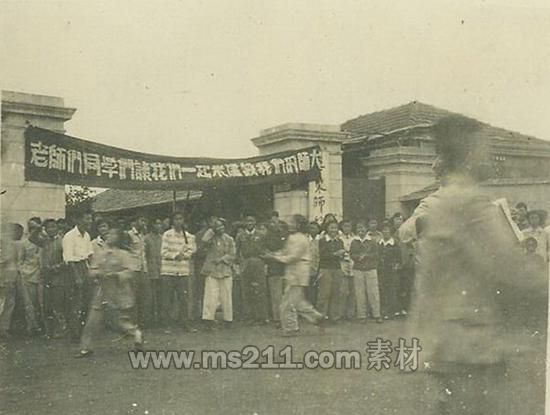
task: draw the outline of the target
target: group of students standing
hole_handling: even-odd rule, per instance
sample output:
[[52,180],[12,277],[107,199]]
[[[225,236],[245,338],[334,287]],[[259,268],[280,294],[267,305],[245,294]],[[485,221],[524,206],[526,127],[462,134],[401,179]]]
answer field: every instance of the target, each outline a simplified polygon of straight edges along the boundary
[[407,315],[414,278],[414,248],[411,242],[403,242],[399,236],[399,228],[403,222],[403,216],[399,212],[390,219],[385,220],[380,227],[377,219],[359,220],[355,224],[348,220],[344,220],[339,223],[333,215],[327,215],[318,234],[310,233],[313,252],[317,253],[318,260],[313,263],[310,298],[319,310],[331,320],[336,321],[343,319],[355,319],[365,322],[369,316],[381,323],[385,320]]
[[90,212],[77,214],[74,228],[52,219],[30,218],[25,236],[23,226],[3,223],[0,250],[1,259],[0,336],[8,336],[17,299],[22,303],[27,331],[31,335],[43,334],[50,338],[62,337],[67,333],[74,342],[80,341],[81,356],[90,355],[97,332],[104,324],[133,337],[137,348],[143,344],[142,328],[178,326],[189,332],[198,330],[193,321],[202,320],[205,329],[214,328],[217,310],[228,327],[235,317],[252,324],[277,323],[287,333],[296,333],[297,321],[295,313],[302,311],[313,323],[355,318],[364,322],[369,315],[378,322],[406,313],[414,274],[412,258],[398,238],[398,229],[403,217],[396,215],[379,229],[376,220],[358,221],[355,228],[349,220],[338,223],[333,215],[327,215],[321,226],[295,214],[287,223],[280,220],[276,211],[267,222],[257,223],[255,215],[247,215],[235,228],[234,237],[228,234],[225,220],[215,217],[205,218],[194,235],[187,230],[183,212],[173,212],[168,230],[166,220],[135,217],[128,226],[119,221],[95,220]]

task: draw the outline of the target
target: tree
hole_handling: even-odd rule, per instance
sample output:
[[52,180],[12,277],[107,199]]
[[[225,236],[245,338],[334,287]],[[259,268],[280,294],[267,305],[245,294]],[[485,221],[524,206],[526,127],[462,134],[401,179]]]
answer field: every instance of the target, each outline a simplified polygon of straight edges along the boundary
[[86,186],[67,186],[65,193],[65,197],[66,213],[68,217],[80,210],[90,210],[92,206],[93,197],[96,192],[88,187]]

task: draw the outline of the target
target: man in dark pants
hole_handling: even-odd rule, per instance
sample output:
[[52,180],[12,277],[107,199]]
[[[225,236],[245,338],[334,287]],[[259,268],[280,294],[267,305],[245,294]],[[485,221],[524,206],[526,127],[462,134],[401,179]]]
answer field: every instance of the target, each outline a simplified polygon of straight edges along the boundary
[[245,317],[247,321],[257,323],[263,323],[269,320],[267,296],[268,291],[267,287],[265,262],[261,259],[263,241],[256,229],[256,218],[252,215],[247,215],[245,221],[245,228],[235,239],[238,260],[240,265],[241,276],[241,284],[243,307],[245,311]]
[[[185,221],[183,213],[179,212],[174,212],[172,218],[172,228],[165,232],[162,237],[161,248],[161,270],[163,307],[163,323],[168,324],[175,321],[180,324],[185,331],[195,332],[196,330],[188,324],[192,310],[190,303],[192,287],[190,283],[191,277],[191,259],[196,250],[195,237],[185,230]],[[178,314],[174,320],[172,317],[175,306],[177,306]]]
[[43,222],[47,237],[43,244],[41,251],[41,269],[44,288],[44,320],[46,335],[51,338],[58,338],[63,334],[63,330],[65,326],[65,289],[66,277],[65,266],[63,258],[62,241],[59,235],[58,225],[54,219],[48,219]]
[[89,232],[92,222],[92,213],[83,211],[78,213],[76,220],[76,226],[65,234],[62,241],[63,253],[63,258],[67,266],[68,277],[67,288],[68,324],[72,341],[78,342],[80,340],[81,332],[86,320],[86,312],[89,300],[86,293],[91,285],[88,270],[88,261],[93,252]]
[[161,306],[162,302],[160,277],[161,275],[161,261],[162,229],[163,227],[161,219],[157,218],[152,223],[150,231],[145,237],[144,242],[145,256],[147,268],[147,277],[151,286],[151,314],[150,318],[153,323],[157,324],[160,322],[161,314]]
[[131,268],[135,274],[133,282],[134,290],[136,297],[136,303],[135,308],[137,324],[141,327],[149,327],[151,323],[152,313],[152,302],[151,285],[147,275],[144,241],[148,223],[146,216],[138,216],[135,220],[131,221],[131,228],[127,233],[129,240],[129,250],[132,260]]

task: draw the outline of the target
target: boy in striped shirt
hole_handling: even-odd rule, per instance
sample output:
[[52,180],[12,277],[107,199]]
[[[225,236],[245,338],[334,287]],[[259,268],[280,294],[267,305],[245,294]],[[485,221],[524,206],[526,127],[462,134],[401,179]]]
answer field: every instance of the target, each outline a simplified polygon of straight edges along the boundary
[[191,258],[196,250],[195,237],[185,230],[183,213],[179,212],[175,212],[172,217],[172,228],[166,231],[162,236],[161,249],[161,279],[163,302],[162,300],[163,307],[162,314],[165,322],[173,321],[172,312],[175,303],[178,307],[178,316],[185,330],[191,330],[187,323],[190,316],[190,292]]

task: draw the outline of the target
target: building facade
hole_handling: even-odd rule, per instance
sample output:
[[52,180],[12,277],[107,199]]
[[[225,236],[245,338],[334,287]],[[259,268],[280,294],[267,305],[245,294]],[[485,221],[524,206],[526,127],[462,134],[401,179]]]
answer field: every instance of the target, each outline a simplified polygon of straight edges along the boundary
[[[370,217],[381,219],[399,211],[409,215],[421,199],[437,189],[434,174],[431,167],[436,156],[433,138],[433,125],[441,118],[454,113],[418,102],[412,102],[401,106],[360,116],[338,125],[291,123],[263,130],[252,141],[261,156],[316,146],[315,162],[322,166],[320,179],[303,184],[271,184],[241,187],[237,189],[193,189],[193,200],[173,196],[171,191],[159,192],[110,190],[96,195],[97,212],[119,214],[158,210],[162,206],[167,211],[180,206],[195,206],[194,211],[205,212],[208,206],[215,215],[227,214],[232,220],[245,213],[268,214],[270,210],[277,210],[283,220],[297,212],[319,222],[328,212],[355,220]],[[65,106],[62,98],[5,91],[2,94],[1,157],[1,219],[23,223],[31,216],[62,217],[65,213],[65,186],[24,181],[24,132],[28,124],[63,133],[75,110]],[[534,207],[550,210],[550,142],[484,124],[480,138],[488,145],[490,161],[493,168],[493,177],[485,185],[493,198],[506,197],[511,204],[523,201]]]
[[0,211],[2,220],[25,224],[28,219],[33,216],[38,216],[42,218],[57,218],[65,216],[65,186],[34,182],[26,182],[24,172],[25,146],[24,130],[30,125],[44,128],[61,133],[65,133],[65,122],[69,121],[76,110],[65,106],[63,98],[9,91],[2,91],[1,102],[1,128],[0,137],[1,159],[0,163],[1,167],[0,186],[3,193],[0,197]]

